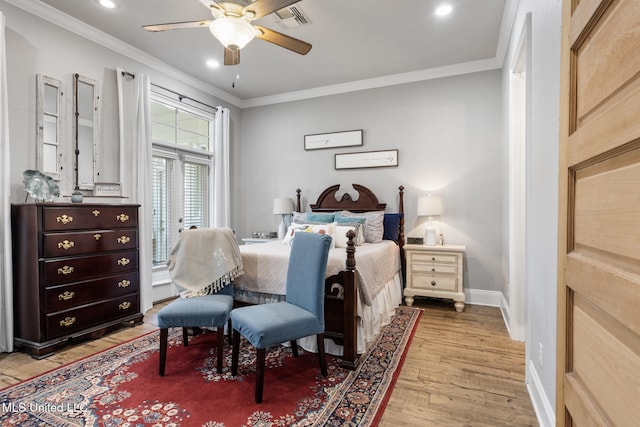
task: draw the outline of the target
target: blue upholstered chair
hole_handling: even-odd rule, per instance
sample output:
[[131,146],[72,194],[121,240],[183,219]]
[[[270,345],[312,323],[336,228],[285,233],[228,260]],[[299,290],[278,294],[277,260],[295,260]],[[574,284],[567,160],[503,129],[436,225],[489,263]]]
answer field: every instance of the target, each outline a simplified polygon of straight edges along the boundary
[[290,341],[294,357],[298,356],[296,339],[316,334],[321,373],[327,377],[327,367],[324,351],[324,287],[328,255],[331,241],[331,237],[327,235],[301,232],[296,234],[292,245],[288,268],[286,287],[286,302],[281,302],[249,306],[235,309],[230,313],[233,327],[232,368],[232,375],[237,375],[239,353],[240,335],[244,336],[256,349],[256,377],[255,400],[259,404],[262,400],[266,352],[266,348]]
[[160,357],[159,374],[164,376],[167,349],[168,327],[183,327],[183,345],[188,346],[188,328],[209,327],[217,327],[217,372],[221,374],[222,370],[224,343],[224,327],[228,324],[229,340],[231,342],[231,324],[230,313],[233,307],[233,283],[227,285],[215,294],[188,298],[177,298],[158,312],[157,319],[160,330]]

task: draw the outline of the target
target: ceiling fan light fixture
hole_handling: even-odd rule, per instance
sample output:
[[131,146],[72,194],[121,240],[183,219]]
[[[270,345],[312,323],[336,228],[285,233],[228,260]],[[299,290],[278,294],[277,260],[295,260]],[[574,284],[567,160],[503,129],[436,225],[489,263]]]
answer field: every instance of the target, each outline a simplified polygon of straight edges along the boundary
[[241,17],[222,17],[211,22],[209,26],[210,32],[226,47],[230,47],[234,46],[238,49],[242,49],[245,46],[255,37],[256,33],[254,27]]

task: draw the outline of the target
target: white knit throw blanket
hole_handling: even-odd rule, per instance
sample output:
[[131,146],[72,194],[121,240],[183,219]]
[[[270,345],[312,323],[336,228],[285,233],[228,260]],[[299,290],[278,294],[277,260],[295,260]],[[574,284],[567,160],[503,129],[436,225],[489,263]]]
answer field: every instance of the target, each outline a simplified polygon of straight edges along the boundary
[[184,298],[206,295],[215,293],[231,282],[237,277],[243,274],[242,259],[236,239],[231,229],[227,228],[208,228],[204,229],[191,229],[182,231],[180,238],[169,254],[167,261],[167,265],[172,281],[181,289],[180,296]]

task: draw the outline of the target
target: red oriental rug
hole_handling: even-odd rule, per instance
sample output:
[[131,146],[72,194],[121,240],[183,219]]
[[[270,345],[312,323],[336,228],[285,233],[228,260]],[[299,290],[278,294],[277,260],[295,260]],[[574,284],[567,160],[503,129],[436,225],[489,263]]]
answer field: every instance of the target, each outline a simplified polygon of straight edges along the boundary
[[238,426],[347,425],[370,426],[378,423],[400,370],[422,311],[400,306],[391,323],[383,328],[364,354],[357,370],[349,371],[339,367],[337,357],[328,356],[329,375],[325,378],[320,375],[317,355],[302,351],[296,360],[288,347],[279,347],[268,351],[263,402],[257,405],[254,400],[255,373],[255,350],[244,341],[240,355],[239,376],[230,376],[231,347],[226,345],[223,374],[217,374],[215,368],[215,333],[205,333],[190,339],[188,347],[182,346],[180,329],[171,329],[165,377],[158,376],[158,332],[153,332],[0,391],[0,426],[94,426]]

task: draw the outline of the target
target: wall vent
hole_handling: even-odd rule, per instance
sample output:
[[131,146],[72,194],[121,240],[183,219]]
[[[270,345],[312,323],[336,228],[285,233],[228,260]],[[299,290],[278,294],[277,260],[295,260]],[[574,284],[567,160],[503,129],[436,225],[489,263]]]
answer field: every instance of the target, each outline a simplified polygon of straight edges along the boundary
[[299,27],[303,25],[307,25],[311,23],[310,19],[308,17],[302,10],[299,5],[294,5],[281,9],[273,13],[276,24],[285,29],[290,28]]

